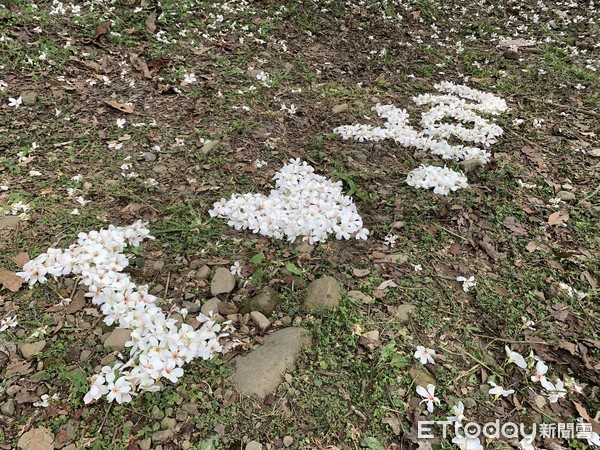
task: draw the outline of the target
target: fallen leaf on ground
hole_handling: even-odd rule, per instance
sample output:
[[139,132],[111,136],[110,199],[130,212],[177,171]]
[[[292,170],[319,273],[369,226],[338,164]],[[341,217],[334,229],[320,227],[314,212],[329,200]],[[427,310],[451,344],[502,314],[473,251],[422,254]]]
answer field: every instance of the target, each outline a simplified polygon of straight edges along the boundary
[[122,112],[130,114],[134,112],[133,108],[128,105],[117,102],[113,100],[105,100],[104,103]]
[[13,262],[15,262],[16,265],[21,268],[30,260],[28,253],[24,252],[21,252],[12,258]]
[[18,375],[25,375],[32,372],[31,363],[24,361],[17,361],[7,366],[6,371],[7,376]]
[[593,431],[600,434],[600,424],[595,420],[590,417],[585,407],[579,403],[574,401],[572,402],[580,416],[587,422],[591,424],[592,428]]
[[560,225],[566,222],[569,218],[569,214],[565,212],[560,211],[556,211],[549,216],[547,221],[550,226]]
[[87,303],[85,297],[85,293],[81,290],[77,290],[72,301],[65,307],[64,312],[67,314],[72,314],[81,310],[85,307]]
[[526,236],[529,234],[528,233],[522,225],[518,222],[517,223],[516,219],[510,216],[505,218],[503,225],[515,234],[519,236]]
[[4,268],[0,268],[0,283],[7,289],[13,292],[17,292],[25,281],[20,277],[14,273]]
[[142,73],[145,78],[152,78],[152,76],[146,63],[146,62],[137,55],[131,53],[130,57],[130,61],[132,65],[133,65],[135,69]]
[[400,423],[399,419],[395,416],[389,416],[382,419],[382,423],[389,425],[392,429],[395,435],[399,435],[401,431]]
[[156,13],[152,12],[145,20],[144,24],[147,31],[153,34],[156,30],[156,26],[155,21],[157,17]]

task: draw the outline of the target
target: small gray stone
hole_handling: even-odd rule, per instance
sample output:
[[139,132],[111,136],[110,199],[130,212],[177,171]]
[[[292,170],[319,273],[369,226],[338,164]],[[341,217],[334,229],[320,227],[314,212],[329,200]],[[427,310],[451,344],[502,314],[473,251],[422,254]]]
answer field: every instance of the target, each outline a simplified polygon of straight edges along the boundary
[[159,261],[154,261],[153,265],[153,269],[155,272],[159,272],[162,271],[165,265],[165,262],[161,260],[157,260]]
[[194,403],[183,403],[180,407],[182,410],[191,415],[195,415],[197,413],[198,409],[198,405]]
[[147,162],[153,162],[157,159],[157,155],[153,153],[149,152],[145,152],[143,155],[144,160]]
[[5,415],[11,417],[14,415],[15,411],[15,401],[11,398],[10,398],[0,406],[0,412]]
[[104,347],[106,347],[121,351],[125,350],[125,343],[130,340],[131,333],[131,329],[119,328],[115,328],[111,333],[104,342]]
[[518,60],[519,58],[519,54],[517,51],[508,49],[510,50],[506,50],[503,54],[504,58],[511,60]]
[[23,357],[27,359],[40,353],[44,349],[46,345],[46,341],[42,340],[34,343],[27,343],[19,345],[19,350]]
[[193,293],[187,292],[184,295],[184,300],[189,301],[195,298],[197,296]]
[[229,293],[235,288],[235,278],[228,269],[221,267],[216,270],[216,271],[211,282],[211,293],[215,296],[220,294]]
[[92,351],[88,349],[83,349],[79,357],[79,359],[80,363],[84,363],[88,361],[92,354]]
[[237,391],[244,395],[255,395],[262,399],[268,394],[274,392],[282,380],[282,375],[287,371],[293,371],[295,367],[295,361],[303,348],[311,345],[312,339],[309,331],[302,328],[289,327],[275,332],[265,337],[263,345],[244,356],[239,355],[235,359],[235,371],[232,377],[232,381]]
[[370,273],[370,269],[363,269],[353,268],[352,273],[353,271],[353,275],[359,278],[363,278],[369,275]]
[[155,173],[162,174],[166,173],[168,170],[168,169],[165,165],[161,164],[156,164],[152,169]]
[[175,431],[174,429],[168,429],[166,430],[162,430],[153,432],[151,436],[152,441],[156,443],[161,443],[169,440],[173,438]]
[[479,168],[484,166],[483,165],[478,159],[467,159],[469,160],[464,160],[459,162],[458,164],[459,166],[464,172],[469,173],[473,172]]
[[270,326],[270,322],[268,318],[264,316],[261,312],[257,311],[254,311],[250,313],[250,314],[252,322],[256,325],[261,332],[264,331]]
[[219,140],[211,140],[204,143],[204,144],[201,149],[202,153],[207,154],[211,152],[219,146],[220,142]]
[[238,308],[233,303],[229,302],[219,302],[218,305],[218,309],[219,313],[225,316],[232,314],[236,314],[238,312]]
[[291,446],[293,444],[294,440],[295,439],[291,436],[288,435],[283,437],[283,443],[286,448]]
[[409,370],[409,374],[411,378],[415,385],[425,387],[429,384],[435,384],[435,380],[431,374],[424,368],[413,367]]
[[256,441],[251,441],[246,445],[245,450],[263,450],[263,445]]
[[183,301],[182,306],[191,314],[195,314],[199,312],[201,308],[201,304],[199,302]]
[[189,415],[187,412],[180,409],[181,410],[178,410],[175,417],[178,422],[184,422],[188,419]]
[[344,104],[335,105],[332,109],[332,113],[334,114],[338,114],[346,111],[349,109],[349,105],[346,103],[342,103]]
[[246,314],[252,311],[258,311],[267,316],[271,316],[275,310],[277,305],[279,302],[279,298],[276,292],[270,288],[265,288],[253,297],[242,307],[240,311],[242,314]]
[[564,191],[558,191],[557,196],[558,198],[566,202],[576,200],[576,195],[571,192],[562,190]]
[[164,411],[157,406],[153,406],[151,413],[151,417],[156,420],[160,420],[164,418],[165,416]]
[[23,93],[22,92],[21,98],[22,96],[22,101],[23,105],[28,106],[34,105],[37,101],[38,96],[36,92],[32,91],[27,91]]
[[336,279],[330,276],[323,276],[323,277],[314,281],[308,286],[304,302],[304,306],[308,309],[327,308],[329,309],[337,307],[342,297],[342,290]]
[[196,278],[200,280],[206,280],[210,276],[211,270],[209,266],[205,265],[201,266],[196,273]]
[[177,420],[173,418],[166,417],[161,420],[161,428],[166,430],[167,429],[173,429],[175,428],[177,424]]
[[18,216],[3,216],[5,217],[0,217],[0,230],[5,229],[12,229],[17,228],[18,224],[19,224],[20,220]]
[[219,299],[215,297],[206,301],[202,306],[200,310],[202,314],[206,315],[206,316],[210,315],[211,312],[215,314],[219,313],[218,312],[218,305],[220,301]]
[[360,291],[354,290],[347,292],[348,296],[363,303],[367,304],[375,302],[374,298]]
[[409,324],[413,314],[416,309],[416,306],[409,304],[401,304],[396,308],[397,310],[396,318],[397,318],[401,325],[405,325]]
[[138,442],[138,446],[140,450],[150,450],[152,442],[151,438],[148,438],[141,440]]

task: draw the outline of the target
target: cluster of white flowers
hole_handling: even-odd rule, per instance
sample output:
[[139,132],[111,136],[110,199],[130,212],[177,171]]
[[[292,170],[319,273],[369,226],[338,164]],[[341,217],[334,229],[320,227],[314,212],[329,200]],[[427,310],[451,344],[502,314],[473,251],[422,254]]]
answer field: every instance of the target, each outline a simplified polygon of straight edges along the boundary
[[[477,114],[480,113],[495,115],[508,110],[505,100],[493,95],[450,82],[442,82],[434,86],[438,91],[447,93],[442,95],[423,94],[412,99],[418,105],[429,105],[430,109],[421,115],[422,132],[417,131],[409,125],[409,115],[406,110],[390,105],[377,104],[373,109],[381,118],[385,118],[386,122],[382,128],[364,124],[348,125],[337,127],[333,131],[346,139],[352,138],[359,141],[379,141],[390,138],[404,147],[414,147],[428,151],[445,159],[460,160],[476,160],[485,165],[489,161],[491,154],[485,149],[498,141],[497,137],[503,134],[502,128]],[[467,187],[466,178],[463,174],[444,167],[423,166],[410,172],[406,180],[409,185],[418,188],[433,188],[436,194],[446,195],[451,191]],[[484,148],[450,143],[448,138],[478,144]],[[464,127],[465,123],[473,123],[473,128]],[[454,120],[455,124],[447,123],[448,118]]]
[[446,167],[441,167],[421,165],[418,169],[413,170],[407,175],[406,183],[410,186],[417,188],[429,189],[433,188],[435,194],[446,195],[451,191],[455,191],[459,189],[468,187],[467,179],[465,175],[460,172],[455,171]]
[[5,215],[18,215],[20,219],[25,220],[29,219],[29,215],[26,212],[30,210],[30,206],[22,201],[18,201],[8,205],[4,206],[0,206],[0,216]]
[[[137,286],[123,271],[129,262],[123,251],[128,246],[138,247],[144,239],[153,239],[142,222],[138,221],[128,227],[115,227],[79,234],[77,242],[66,249],[51,248],[26,264],[18,274],[32,286],[37,282],[45,283],[48,275],[56,277],[73,274],[79,277],[79,284],[86,286],[93,304],[98,305],[105,316],[104,321],[107,325],[115,324],[122,328],[131,329],[131,340],[125,344],[131,348],[128,362],[116,362],[112,367],[104,366],[100,374],[94,377],[90,390],[84,397],[85,403],[89,403],[105,395],[111,403],[114,399],[119,403],[131,401],[133,395],[143,391],[155,391],[159,389],[156,381],[165,378],[174,383],[183,375],[183,365],[195,358],[210,359],[214,354],[223,351],[219,340],[227,335],[230,324],[219,325],[202,314],[197,318],[203,325],[197,330],[186,324],[177,325],[177,320],[166,316],[156,303],[158,298],[148,293],[148,285]],[[181,309],[182,317],[188,312]]]
[[8,329],[9,328],[13,328],[17,326],[18,324],[17,317],[16,315],[12,317],[10,317],[10,316],[0,320],[0,332],[2,332]]
[[256,233],[280,239],[286,236],[289,242],[294,242],[299,236],[310,243],[325,242],[331,232],[338,239],[349,239],[353,237],[366,240],[369,232],[363,225],[363,221],[350,197],[343,195],[341,181],[334,182],[314,173],[314,168],[305,162],[293,159],[274,176],[276,188],[271,191],[269,196],[258,194],[233,194],[229,201],[223,198],[214,204],[214,208],[209,211],[212,217],[227,218],[229,225],[238,229],[249,229]]

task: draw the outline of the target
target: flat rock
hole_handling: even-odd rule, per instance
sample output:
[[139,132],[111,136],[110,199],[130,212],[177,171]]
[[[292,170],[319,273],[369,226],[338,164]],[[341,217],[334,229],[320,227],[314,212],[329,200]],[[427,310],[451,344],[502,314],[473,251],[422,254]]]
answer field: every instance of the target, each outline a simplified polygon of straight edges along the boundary
[[263,445],[256,441],[252,441],[248,442],[246,446],[245,445],[245,450],[263,450]]
[[211,292],[213,296],[221,294],[230,293],[235,287],[235,278],[228,269],[221,267],[216,269],[215,273],[211,282]]
[[411,378],[415,385],[424,387],[426,388],[428,384],[435,384],[435,380],[431,374],[427,370],[423,368],[414,367],[409,370],[409,374]]
[[332,113],[334,114],[338,114],[346,111],[349,109],[349,105],[346,103],[342,103],[344,104],[339,104],[334,106],[332,109]]
[[211,312],[216,315],[219,311],[218,306],[220,302],[220,300],[219,299],[215,297],[206,301],[202,306],[200,310],[203,315],[209,316]]
[[275,310],[277,305],[279,302],[279,298],[276,292],[270,288],[265,288],[253,297],[242,307],[240,312],[243,314],[249,313],[253,311],[258,311],[268,317],[272,315]]
[[5,217],[0,217],[0,230],[5,229],[16,229],[19,223],[19,219],[18,216],[3,216]]
[[354,290],[347,292],[347,296],[366,304],[375,302],[374,298],[360,291]]
[[42,340],[34,343],[28,343],[18,345],[21,355],[26,359],[32,357],[40,353],[44,349],[46,345],[46,341]]
[[209,266],[205,265],[204,265],[198,269],[196,273],[196,278],[200,280],[206,280],[210,276],[211,270]]
[[401,325],[405,325],[409,324],[413,314],[416,309],[416,306],[409,304],[402,304],[397,307],[397,313],[396,317]]
[[236,314],[238,311],[238,309],[236,305],[230,302],[219,302],[218,305],[218,309],[219,313],[225,316],[232,314]]
[[15,411],[15,401],[11,398],[10,398],[0,406],[0,412],[5,415],[11,417],[14,415]]
[[336,279],[330,276],[324,276],[310,283],[307,289],[304,305],[307,309],[330,308],[334,308],[338,306],[342,296],[342,290]]
[[564,191],[559,191],[556,195],[558,196],[557,197],[566,202],[576,200],[576,196],[572,192],[566,191],[562,190]]
[[123,328],[115,328],[111,333],[104,342],[104,347],[106,347],[121,351],[125,350],[125,343],[130,340],[131,330]]
[[275,391],[281,382],[284,373],[295,370],[295,362],[302,349],[311,345],[312,339],[309,331],[305,329],[296,327],[290,327],[275,332],[264,338],[264,344],[251,352],[246,356],[239,355],[235,359],[235,371],[231,379],[238,392],[244,395],[254,395],[262,399],[267,395]]
[[270,326],[270,322],[268,318],[260,312],[258,311],[254,311],[250,313],[250,316],[252,321],[257,327],[260,331],[264,331]]
[[161,443],[169,440],[173,438],[175,433],[175,429],[169,429],[165,430],[162,430],[153,432],[151,436],[151,438],[152,442],[157,443]]

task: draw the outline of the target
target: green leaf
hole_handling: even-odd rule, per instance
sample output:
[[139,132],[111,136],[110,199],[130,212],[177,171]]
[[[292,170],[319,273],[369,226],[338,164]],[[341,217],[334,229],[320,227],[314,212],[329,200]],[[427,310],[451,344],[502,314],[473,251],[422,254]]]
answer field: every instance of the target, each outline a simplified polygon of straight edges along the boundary
[[384,446],[375,438],[373,437],[366,437],[362,439],[360,443],[361,447],[366,448],[372,450],[385,450]]
[[294,263],[289,262],[289,263],[286,264],[286,269],[290,272],[294,274],[299,276],[302,275],[302,270],[297,267]]
[[197,448],[199,450],[217,450],[218,448],[219,443],[219,439],[218,435],[214,435],[210,437],[205,439],[198,443]]
[[258,253],[260,254],[257,254],[250,259],[250,262],[257,265],[263,263],[266,259],[265,255],[262,253]]

